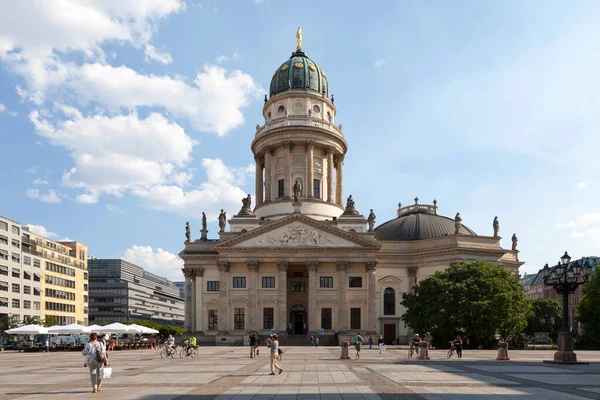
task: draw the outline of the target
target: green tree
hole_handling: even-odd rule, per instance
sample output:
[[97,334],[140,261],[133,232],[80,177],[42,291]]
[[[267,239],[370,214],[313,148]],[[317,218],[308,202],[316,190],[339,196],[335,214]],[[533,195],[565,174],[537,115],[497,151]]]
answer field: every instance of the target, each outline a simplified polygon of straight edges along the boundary
[[527,326],[523,332],[530,336],[533,336],[535,332],[547,332],[552,339],[556,341],[561,327],[562,317],[562,305],[558,300],[552,299],[538,299],[531,301],[532,311],[527,322]]
[[23,322],[22,320],[22,325],[40,325],[40,318],[36,316],[32,317],[30,316],[28,317],[24,317]]
[[45,327],[49,327],[57,325],[59,325],[59,321],[57,317],[53,316],[46,316],[42,322],[42,325]]
[[527,324],[527,319],[531,311],[531,303],[524,297],[523,289],[516,276],[489,261],[479,260],[475,261],[463,261],[433,275],[413,286],[413,291],[404,295],[401,304],[407,309],[401,318],[411,329],[422,334],[428,333],[432,335],[436,346],[446,345],[457,333],[466,334],[473,345],[488,345],[498,333],[504,340],[521,333]]
[[583,291],[580,303],[578,309],[579,316],[578,319],[583,326],[583,332],[581,340],[581,346],[588,348],[600,348],[600,318],[598,317],[600,314],[600,276],[597,275],[583,287]]
[[4,333],[5,330],[7,330],[19,327],[21,324],[20,318],[16,316],[12,316],[8,317],[9,316],[0,319],[0,333]]

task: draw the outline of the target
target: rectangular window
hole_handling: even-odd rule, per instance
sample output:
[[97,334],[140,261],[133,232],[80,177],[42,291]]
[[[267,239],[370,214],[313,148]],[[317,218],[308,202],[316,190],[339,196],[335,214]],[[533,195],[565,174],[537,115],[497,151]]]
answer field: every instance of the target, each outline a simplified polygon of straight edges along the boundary
[[218,310],[209,310],[208,313],[208,329],[211,330],[218,330]]
[[31,294],[31,286],[24,285],[23,288],[23,293],[26,294]]
[[286,182],[282,179],[280,180],[278,180],[278,198],[283,198],[285,193],[284,188],[284,182]]
[[264,308],[263,311],[263,329],[268,330],[273,329],[274,327],[274,308]]
[[15,293],[20,293],[20,285],[15,283],[13,283],[12,286],[12,292]]
[[354,330],[360,330],[361,328],[361,309],[359,308],[352,308],[350,309],[351,313],[351,329]]
[[233,288],[246,288],[246,277],[233,277]]
[[19,235],[20,235],[20,228],[16,226],[13,225],[12,228],[12,233]]
[[40,260],[38,259],[34,259],[33,262],[33,266],[39,268],[40,268]]
[[20,270],[16,268],[13,268],[12,271],[12,277],[16,278],[20,278]]
[[39,282],[41,281],[41,277],[40,274],[36,273],[34,273],[34,281]]
[[24,300],[23,303],[23,308],[26,309],[31,309],[31,301],[27,300]]
[[330,308],[322,308],[321,311],[321,328],[325,330],[331,330],[332,328],[332,309]]
[[320,277],[320,287],[323,288],[333,288],[333,277]]
[[315,198],[321,198],[320,191],[320,180],[316,179],[314,179],[313,184],[313,194]]
[[11,242],[13,247],[20,248],[20,242],[16,239],[12,239],[12,241]]
[[301,271],[295,271],[297,272],[292,272],[292,277],[296,278],[299,277],[301,278],[304,277],[304,273]]
[[275,288],[275,278],[273,277],[262,277],[262,287],[265,288]]
[[362,288],[362,277],[349,277],[349,287],[354,288]]
[[12,307],[15,308],[20,308],[20,300],[18,299],[12,299]]
[[31,274],[29,272],[25,271],[23,271],[23,279],[27,280],[31,280]]
[[234,308],[234,329],[237,330],[241,330],[245,329],[245,312],[244,308]]
[[41,303],[39,302],[35,302],[34,300],[33,305],[33,309],[36,310],[41,310]]
[[0,297],[0,307],[8,307],[9,305],[8,298],[4,297]]
[[33,290],[34,297],[35,296],[40,296],[40,289],[34,287]]
[[219,281],[207,281],[207,291],[212,292],[218,292],[219,290]]
[[0,221],[0,229],[7,231],[8,231],[8,224],[6,222],[2,221]]
[[31,257],[27,256],[24,256],[23,259],[23,263],[26,265],[31,265]]
[[8,245],[8,237],[1,235],[0,236],[0,244]]
[[12,253],[12,258],[11,256],[12,261],[19,263],[20,263],[20,255],[16,253]]
[[7,291],[8,293],[8,282],[2,281],[0,281],[0,291]]
[[4,250],[0,250],[0,259],[7,260],[8,260],[8,252]]
[[305,292],[305,283],[303,282],[292,282],[291,285],[291,291],[294,292]]
[[8,276],[8,266],[4,266],[0,265],[0,275],[3,275]]

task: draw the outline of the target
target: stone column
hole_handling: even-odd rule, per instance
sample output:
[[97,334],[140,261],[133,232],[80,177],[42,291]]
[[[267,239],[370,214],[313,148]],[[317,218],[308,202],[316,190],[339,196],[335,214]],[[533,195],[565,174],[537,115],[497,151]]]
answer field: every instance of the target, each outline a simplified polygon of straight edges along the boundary
[[337,159],[336,172],[337,172],[336,181],[336,203],[341,206],[343,205],[343,164],[344,156],[340,154]]
[[306,263],[309,275],[309,279],[308,304],[308,330],[309,334],[316,334],[318,330],[317,325],[316,297],[317,283],[317,277],[316,273],[318,265],[318,261],[310,261]]
[[204,282],[203,278],[204,272],[204,268],[196,269],[195,286],[195,332],[204,332],[204,320],[205,312],[204,314],[203,296],[203,292]]
[[346,273],[348,265],[348,261],[339,261],[336,263],[338,275],[338,284],[339,286],[338,291],[339,295],[338,302],[338,326],[337,330],[344,333],[347,329],[347,315],[346,294],[347,284]]
[[377,312],[376,289],[376,277],[375,273],[378,262],[376,261],[367,261],[365,264],[366,270],[368,274],[368,307],[367,316],[368,314],[367,323],[367,333],[374,334],[377,332],[377,328],[376,324],[377,318]]
[[306,159],[307,165],[306,164],[307,174],[307,181],[305,187],[307,188],[306,192],[307,194],[307,198],[314,198],[314,189],[313,185],[314,173],[314,152],[315,140],[310,140],[306,142],[307,155]]
[[327,166],[328,170],[327,171],[327,202],[334,202],[334,192],[333,185],[334,179],[333,174],[334,176],[333,159],[333,147],[329,146],[326,151],[327,151]]
[[219,334],[228,334],[229,328],[228,307],[228,282],[229,262],[225,261],[217,261],[217,268],[219,271],[219,307],[218,320]]
[[264,150],[265,170],[265,197],[264,202],[270,202],[272,198],[272,179],[271,172],[272,148],[268,147]]
[[192,296],[191,283],[192,285],[190,271],[191,270],[183,268],[182,271],[184,275],[184,281],[185,279],[184,287],[184,291],[185,303],[184,307],[185,313],[185,329],[186,333],[192,332],[192,309],[193,305]]
[[289,140],[285,140],[283,146],[284,144],[285,156],[286,160],[284,168],[284,194],[283,199],[289,199],[291,195],[291,189],[293,185],[292,180],[292,171],[291,173],[292,159],[291,154],[293,147],[293,143]]
[[256,173],[255,188],[256,206],[260,206],[263,202],[263,166],[262,168],[263,158],[261,154],[257,154],[254,156],[256,164]]
[[257,274],[259,266],[259,261],[247,261],[247,266],[249,273],[249,283],[248,287],[249,291],[248,300],[248,322],[247,329],[254,331],[258,331],[259,323],[258,319],[257,306],[258,308],[257,299]]
[[190,274],[191,286],[191,300],[192,304],[191,309],[191,325],[190,327],[193,333],[196,331],[196,311],[197,307],[196,300],[196,271],[195,269],[191,269],[190,271],[189,269]]
[[279,283],[278,281],[279,294],[278,301],[279,301],[278,324],[278,333],[281,334],[287,331],[287,272],[289,265],[290,264],[286,261],[282,261],[277,263],[279,274]]

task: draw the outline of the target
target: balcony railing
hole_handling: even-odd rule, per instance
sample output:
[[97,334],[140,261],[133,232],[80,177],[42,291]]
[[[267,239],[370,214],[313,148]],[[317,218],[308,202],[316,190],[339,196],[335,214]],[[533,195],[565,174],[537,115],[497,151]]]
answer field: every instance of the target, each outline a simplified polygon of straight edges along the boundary
[[415,213],[426,213],[433,214],[437,215],[437,209],[438,209],[436,200],[433,201],[433,205],[422,204],[418,204],[418,198],[415,198],[415,204],[398,208],[398,217],[408,214]]
[[256,136],[263,134],[271,130],[284,127],[305,126],[316,127],[327,130],[338,136],[343,137],[341,125],[337,126],[322,119],[305,116],[287,116],[289,117],[279,118],[271,121],[262,126],[257,125]]

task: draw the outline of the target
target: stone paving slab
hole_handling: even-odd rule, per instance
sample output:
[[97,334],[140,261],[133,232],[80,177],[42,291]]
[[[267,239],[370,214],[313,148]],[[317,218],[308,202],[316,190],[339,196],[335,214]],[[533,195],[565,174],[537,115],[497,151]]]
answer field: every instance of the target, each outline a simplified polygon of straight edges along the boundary
[[454,387],[437,387],[435,388],[416,388],[412,390],[427,400],[522,400],[525,398],[551,400],[581,400],[585,398],[579,396],[557,392],[541,388],[521,388],[517,389],[496,387],[484,388]]
[[587,374],[585,375],[579,374],[575,377],[570,375],[562,375],[528,374],[511,375],[511,376],[532,381],[556,385],[573,385],[577,386],[590,385],[600,385],[600,374]]
[[549,373],[561,373],[559,374],[568,373],[577,373],[577,371],[567,370],[559,368],[546,367],[542,366],[522,365],[512,365],[471,365],[468,367],[475,369],[481,370],[489,372],[504,373]]

